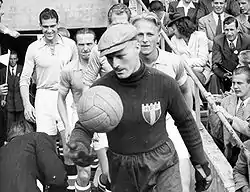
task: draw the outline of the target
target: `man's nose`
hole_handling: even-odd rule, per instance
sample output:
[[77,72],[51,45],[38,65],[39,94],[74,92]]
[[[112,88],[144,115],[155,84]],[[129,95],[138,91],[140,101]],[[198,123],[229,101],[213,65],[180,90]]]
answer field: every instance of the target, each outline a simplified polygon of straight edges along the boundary
[[148,40],[147,35],[145,33],[143,36],[143,42],[147,42]]
[[113,59],[113,68],[115,68],[119,67],[119,59],[115,57]]
[[48,27],[47,30],[48,32],[52,32],[52,27]]
[[85,45],[84,44],[83,49],[85,52],[88,51],[88,47],[89,46]]

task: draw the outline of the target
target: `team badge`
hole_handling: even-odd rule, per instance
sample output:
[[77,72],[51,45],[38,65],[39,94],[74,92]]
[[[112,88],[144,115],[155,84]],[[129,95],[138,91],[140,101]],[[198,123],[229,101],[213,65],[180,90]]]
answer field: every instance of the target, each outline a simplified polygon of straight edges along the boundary
[[160,101],[157,102],[148,104],[142,104],[142,115],[145,121],[152,126],[153,125],[157,122],[161,115],[161,108]]

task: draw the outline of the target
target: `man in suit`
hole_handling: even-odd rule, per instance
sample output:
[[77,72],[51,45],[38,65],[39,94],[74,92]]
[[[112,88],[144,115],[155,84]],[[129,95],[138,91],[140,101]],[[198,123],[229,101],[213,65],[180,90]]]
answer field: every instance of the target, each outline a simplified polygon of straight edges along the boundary
[[177,12],[181,14],[181,16],[189,16],[190,20],[195,24],[199,23],[198,22],[198,19],[206,15],[205,8],[199,1],[197,2],[192,2],[192,0],[182,0],[178,1],[173,1],[169,3],[168,13],[169,12]]
[[242,30],[245,34],[246,33],[250,34],[250,21],[249,23],[250,19],[250,4],[249,0],[238,0],[238,1],[240,8],[241,14],[235,18],[239,19],[238,20],[242,28]]
[[208,47],[210,52],[212,51],[213,41],[215,36],[221,34],[223,31],[222,23],[226,17],[230,16],[229,14],[225,13],[226,4],[226,0],[213,0],[212,3],[212,5],[213,11],[209,14],[199,19],[198,24],[198,30],[204,31],[208,37],[209,43]]
[[[234,93],[230,95],[223,99],[220,106],[218,106],[218,110],[223,113],[223,114],[228,120],[240,138],[244,142],[250,138],[250,132],[248,127],[250,120],[250,68],[246,66],[237,67],[233,72],[232,80]],[[224,152],[226,157],[233,167],[234,166],[238,156],[240,149],[236,145],[235,141],[231,137],[230,133],[225,129],[223,130],[224,140],[224,144],[225,150]]]
[[168,26],[167,25],[169,21],[169,17],[167,12],[166,14],[166,11],[165,11],[163,3],[160,1],[154,0],[156,1],[152,1],[149,5],[149,11],[155,13],[160,20],[163,24],[164,26]]
[[214,74],[212,75],[210,80],[208,89],[211,93],[215,94],[219,94],[225,91],[229,91],[231,86],[231,78],[233,70],[235,69],[239,62],[238,55],[242,50],[250,49],[250,36],[246,34],[239,32],[238,23],[237,19],[233,17],[228,17],[223,21],[224,31],[225,34],[218,35],[220,36],[215,37],[214,42],[212,53],[212,70]]
[[[18,62],[18,57],[17,52],[13,51],[11,51],[9,62],[7,83],[8,85],[8,95],[5,97],[1,97],[1,105],[2,107],[6,107],[7,113],[7,128],[10,128],[11,124],[16,121],[23,119],[24,119],[24,115],[23,112],[24,110],[22,101],[20,93],[19,82],[20,77],[22,70],[22,66],[17,64]],[[3,68],[0,72],[1,79],[1,83],[4,83],[6,78],[6,69],[8,68]]]

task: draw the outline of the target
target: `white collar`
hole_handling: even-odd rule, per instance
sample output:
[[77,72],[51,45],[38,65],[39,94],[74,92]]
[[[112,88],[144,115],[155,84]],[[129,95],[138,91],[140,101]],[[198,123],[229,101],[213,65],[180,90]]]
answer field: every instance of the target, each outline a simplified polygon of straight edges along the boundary
[[11,66],[9,65],[10,70],[12,70],[13,67],[14,70],[15,71],[17,67],[17,63],[14,67]]
[[17,65],[17,64],[13,67],[9,65],[9,70],[12,76],[12,68],[13,70],[14,75],[16,75]]
[[180,0],[177,6],[177,9],[179,7],[188,8],[186,9],[194,8],[195,10],[195,7],[192,1],[187,5],[189,6],[184,6],[183,2],[184,1]]
[[[232,43],[234,44],[235,48],[236,48],[237,43],[238,35],[237,36],[235,39]],[[227,38],[227,40],[229,47],[230,47],[231,40],[230,42]]]
[[242,102],[243,102],[243,106],[245,107],[250,100],[250,97],[249,97],[243,101],[242,100],[240,98],[238,99],[237,108],[238,109]]
[[[216,21],[217,23],[219,16],[218,18],[218,14],[217,14],[213,11],[212,13],[214,18]],[[224,19],[224,12],[220,14],[222,22]]]

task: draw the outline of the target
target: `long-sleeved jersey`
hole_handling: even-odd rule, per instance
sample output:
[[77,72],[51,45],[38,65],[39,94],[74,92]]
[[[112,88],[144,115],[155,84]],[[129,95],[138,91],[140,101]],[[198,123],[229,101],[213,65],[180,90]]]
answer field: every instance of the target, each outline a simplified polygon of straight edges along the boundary
[[[139,70],[126,79],[119,79],[113,71],[109,73],[94,83],[93,86],[101,85],[109,87],[116,91],[119,95],[123,103],[124,111],[122,118],[118,126],[108,133],[109,149],[116,153],[129,155],[136,154],[150,151],[169,140],[165,125],[167,111],[172,116],[179,131],[188,149],[191,156],[191,161],[195,164],[202,164],[206,163],[201,139],[199,131],[190,111],[187,106],[175,80],[163,73],[153,68],[149,68],[142,64]],[[72,133],[71,140],[83,142],[87,146],[89,145],[92,134],[78,122]]]

